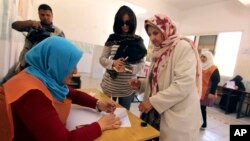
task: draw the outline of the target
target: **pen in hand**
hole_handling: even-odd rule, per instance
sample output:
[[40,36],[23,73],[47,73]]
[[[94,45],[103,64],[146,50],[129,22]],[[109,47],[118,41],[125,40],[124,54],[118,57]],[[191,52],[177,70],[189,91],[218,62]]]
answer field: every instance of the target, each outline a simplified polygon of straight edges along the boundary
[[128,56],[124,58],[123,61],[126,61],[128,58]]

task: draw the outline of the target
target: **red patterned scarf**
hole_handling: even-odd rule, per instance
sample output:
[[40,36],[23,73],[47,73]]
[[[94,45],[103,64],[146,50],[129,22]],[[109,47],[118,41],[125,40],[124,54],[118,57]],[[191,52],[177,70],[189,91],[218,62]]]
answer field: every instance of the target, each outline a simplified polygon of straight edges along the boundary
[[151,18],[146,20],[145,21],[145,27],[148,25],[158,28],[162,33],[164,37],[165,40],[163,41],[159,47],[154,46],[153,51],[152,60],[156,63],[154,63],[152,80],[151,85],[151,89],[152,95],[155,95],[157,92],[158,83],[157,80],[158,75],[163,69],[167,63],[172,52],[177,43],[181,40],[185,40],[190,43],[195,53],[195,55],[197,59],[197,77],[196,81],[197,83],[198,93],[201,94],[201,73],[202,75],[201,69],[201,65],[199,55],[196,47],[192,41],[186,38],[177,36],[176,27],[175,25],[169,17],[161,15],[156,15]]

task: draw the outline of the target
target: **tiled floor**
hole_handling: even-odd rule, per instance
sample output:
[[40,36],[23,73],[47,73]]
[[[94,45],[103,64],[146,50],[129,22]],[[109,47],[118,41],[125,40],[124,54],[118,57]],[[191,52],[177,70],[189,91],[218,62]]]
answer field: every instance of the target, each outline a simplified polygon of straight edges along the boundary
[[[201,130],[200,135],[200,141],[229,141],[229,125],[232,124],[250,124],[250,117],[246,117],[238,119],[236,119],[236,114],[225,114],[224,111],[215,106],[216,107],[211,107],[207,108],[207,118],[208,118],[207,122],[208,126],[205,130]],[[82,87],[85,88],[96,88],[100,90],[101,90],[100,85],[101,80],[100,78],[96,78],[94,79],[88,75],[87,74],[83,74],[81,80],[82,78]],[[136,115],[139,116],[140,112],[138,110],[138,103],[132,103],[132,105],[130,111]]]

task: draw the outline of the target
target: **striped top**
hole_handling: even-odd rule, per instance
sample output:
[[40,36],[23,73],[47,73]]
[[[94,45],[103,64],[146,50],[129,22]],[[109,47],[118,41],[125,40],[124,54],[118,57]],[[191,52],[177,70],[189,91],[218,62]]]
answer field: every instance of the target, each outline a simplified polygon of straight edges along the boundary
[[[111,78],[109,73],[106,71],[104,75],[101,83],[101,87],[104,93],[109,96],[118,97],[126,97],[132,94],[133,92],[128,83],[129,80],[136,77],[136,74],[140,72],[144,65],[144,63],[143,58],[139,63],[130,65],[133,67],[133,71],[132,73],[126,72],[118,73],[117,78],[113,79]],[[116,52],[119,47],[119,45],[112,45],[111,47],[107,47],[105,46],[103,50],[102,55],[100,58],[100,64],[105,68],[109,70],[113,70],[112,66],[113,62],[112,58],[113,58],[116,53]]]

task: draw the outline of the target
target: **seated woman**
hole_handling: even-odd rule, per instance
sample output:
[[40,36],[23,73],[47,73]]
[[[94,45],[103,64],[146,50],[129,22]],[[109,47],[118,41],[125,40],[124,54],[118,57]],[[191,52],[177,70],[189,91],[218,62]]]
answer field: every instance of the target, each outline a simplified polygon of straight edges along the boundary
[[68,141],[93,140],[101,136],[102,132],[103,131],[120,127],[121,121],[113,114],[106,115],[99,119],[98,121],[77,129],[69,131],[65,128],[65,124],[70,108],[71,102],[79,105],[97,109],[111,113],[115,108],[115,103],[111,101],[102,101],[90,96],[83,92],[72,89],[66,85],[76,71],[76,66],[83,54],[76,46],[64,38],[54,36],[46,39],[39,43],[26,54],[25,59],[30,66],[6,82],[3,86],[4,90],[4,94],[0,94],[0,117],[1,121],[0,128],[0,141],[7,141],[11,140],[20,141],[33,141],[37,140],[50,141]]
[[[234,82],[234,85],[229,87],[232,89],[239,90],[239,91],[235,91],[231,94],[232,98],[230,98],[230,102],[229,105],[228,110],[227,112],[231,113],[236,111],[237,103],[239,100],[241,96],[241,92],[238,92],[241,91],[245,91],[245,87],[242,81],[243,79],[240,75],[236,75],[236,76],[225,84],[224,85],[225,88],[228,82]],[[226,106],[228,98],[229,98],[227,94],[225,93],[228,93],[228,89],[223,89],[222,91],[223,95],[222,96],[219,104],[222,109],[226,110]]]

